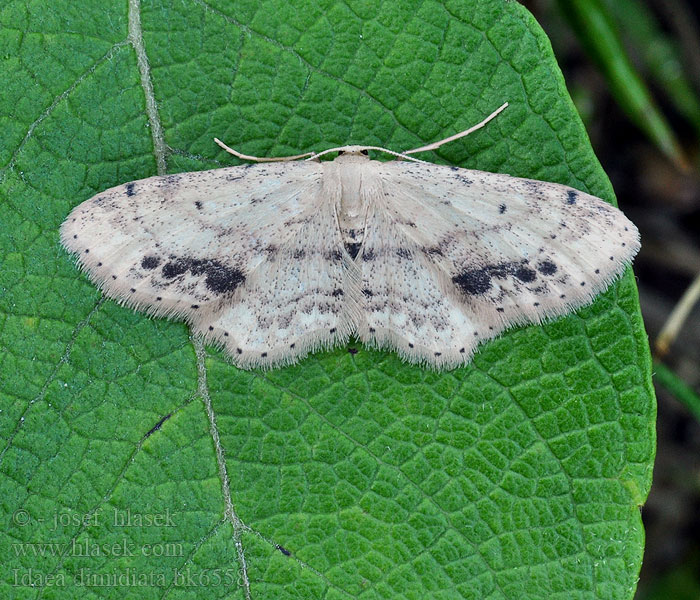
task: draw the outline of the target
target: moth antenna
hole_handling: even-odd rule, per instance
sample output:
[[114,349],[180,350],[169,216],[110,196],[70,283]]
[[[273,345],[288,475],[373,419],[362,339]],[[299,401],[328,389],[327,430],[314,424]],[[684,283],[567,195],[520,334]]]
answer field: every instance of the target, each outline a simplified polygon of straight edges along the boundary
[[[396,152],[382,147],[374,146],[361,146],[362,149],[369,150],[374,150],[392,155],[397,157],[400,159],[406,159],[416,163],[431,164],[427,162],[413,157],[407,156],[403,153]],[[327,149],[317,153],[311,153],[310,157],[306,159],[308,161],[317,159],[317,158],[330,153],[345,149],[346,147],[342,146]]]
[[401,154],[406,155],[424,151],[435,150],[445,144],[467,136],[471,133],[485,126],[488,122],[492,120],[499,114],[508,107],[509,103],[506,102],[493,112],[481,122],[460,133],[454,135],[434,143],[410,150],[402,152]]
[[309,156],[313,156],[314,152],[309,152],[293,156],[281,157],[257,157],[243,154],[231,148],[217,138],[213,139],[221,148],[240,159],[257,162],[279,162],[295,160]]

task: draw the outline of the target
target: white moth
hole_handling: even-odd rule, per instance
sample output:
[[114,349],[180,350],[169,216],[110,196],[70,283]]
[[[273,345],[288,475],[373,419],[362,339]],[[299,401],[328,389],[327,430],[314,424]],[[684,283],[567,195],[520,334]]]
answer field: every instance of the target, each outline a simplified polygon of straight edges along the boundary
[[[444,141],[397,155],[408,160],[370,161],[366,146],[336,147],[299,162],[270,162],[142,179],[106,190],[76,207],[61,226],[61,241],[107,296],[151,315],[182,318],[207,341],[221,345],[239,368],[270,367],[296,362],[310,352],[345,342],[352,336],[370,346],[395,350],[403,359],[435,368],[453,368],[469,361],[478,344],[517,324],[535,323],[567,313],[589,302],[623,272],[640,247],[638,230],[618,209],[595,197],[563,185],[416,161],[407,154],[432,149],[477,129],[505,108],[506,104],[480,124]],[[319,155],[338,150],[338,157],[331,161],[316,161]],[[257,160],[227,149],[239,157]]]

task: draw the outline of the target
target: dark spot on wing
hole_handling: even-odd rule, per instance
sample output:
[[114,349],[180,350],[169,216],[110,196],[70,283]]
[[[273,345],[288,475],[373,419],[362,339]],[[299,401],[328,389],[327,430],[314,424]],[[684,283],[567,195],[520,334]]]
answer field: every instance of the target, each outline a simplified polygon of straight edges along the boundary
[[194,203],[196,208],[199,210],[201,210],[203,206],[201,201],[195,201]]
[[475,269],[462,271],[458,276],[453,277],[452,280],[466,295],[481,295],[487,292],[491,286],[491,277],[485,269]]
[[194,276],[204,275],[206,288],[217,294],[222,294],[233,291],[246,280],[242,271],[234,267],[229,267],[214,259],[196,259],[184,257],[182,258],[173,258],[162,267],[161,274],[166,279],[172,279],[189,271]]
[[128,183],[125,185],[125,189],[127,197],[131,197],[135,195],[136,194],[135,189],[135,183],[131,182],[133,183]]
[[166,263],[163,267],[161,273],[163,277],[167,279],[171,279],[180,275],[186,272],[189,268],[188,261],[184,260],[175,261]]
[[145,256],[141,263],[142,268],[150,270],[154,269],[161,263],[160,258],[153,256]]
[[368,251],[363,253],[362,259],[365,261],[371,261],[375,259],[376,257],[373,250],[369,249]]
[[333,334],[334,333],[338,330],[334,327],[329,330],[329,333]]
[[412,255],[411,255],[410,251],[404,248],[397,248],[396,251],[397,256],[404,259],[411,259]]
[[367,288],[363,288],[362,291],[363,295],[369,298],[370,297],[374,296],[373,292],[369,289]]
[[522,262],[500,263],[476,269],[466,269],[451,279],[461,290],[464,294],[471,295],[481,295],[486,293],[491,288],[492,282],[492,278],[503,279],[512,277],[523,283],[530,283],[536,280],[537,274],[534,270],[527,265],[528,260],[523,260]]
[[557,266],[551,260],[545,260],[540,262],[537,266],[538,271],[544,275],[548,275],[548,276],[552,275],[558,271]]
[[569,190],[567,193],[567,204],[571,205],[576,204],[578,194],[579,193],[574,190]]
[[535,271],[532,269],[523,265],[515,268],[514,274],[516,278],[525,283],[529,283],[535,280],[537,276]]
[[[362,244],[355,242],[345,243],[345,248],[348,253],[352,259],[356,258],[358,254]],[[363,257],[364,259],[364,254]]]
[[261,355],[262,358],[267,357],[268,353],[266,352],[262,352]]
[[343,290],[338,288],[333,291],[332,294],[333,297],[338,297],[344,295],[344,294]]
[[507,208],[506,204],[503,203],[499,205],[499,214],[503,214],[505,213]]
[[305,257],[306,253],[304,249],[297,249],[292,253],[292,257],[297,260],[301,260]]

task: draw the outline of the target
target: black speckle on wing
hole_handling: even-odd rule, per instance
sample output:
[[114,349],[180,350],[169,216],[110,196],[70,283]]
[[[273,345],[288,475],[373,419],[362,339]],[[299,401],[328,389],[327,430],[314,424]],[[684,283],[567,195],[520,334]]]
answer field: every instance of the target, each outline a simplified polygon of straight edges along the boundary
[[362,243],[353,242],[351,243],[346,243],[345,246],[346,250],[353,260],[358,256]]
[[452,280],[466,295],[481,295],[487,293],[491,286],[491,277],[487,269],[470,269],[462,272],[458,275],[453,277]]
[[197,259],[186,257],[173,257],[162,267],[161,274],[167,280],[171,280],[189,271],[194,276],[206,275],[205,285],[212,292],[216,294],[222,294],[235,291],[237,287],[245,281],[244,273],[237,268],[227,266],[215,259]]
[[544,275],[552,275],[558,271],[556,264],[549,260],[542,260],[537,266],[537,270]]
[[141,267],[145,269],[150,270],[155,269],[160,264],[161,260],[159,257],[151,255],[147,256],[144,256],[141,263]]
[[[533,283],[537,278],[537,272],[529,266],[527,259],[520,262],[505,262],[474,269],[466,269],[451,278],[452,280],[465,295],[472,296],[477,296],[485,294],[491,289],[494,278],[504,280],[511,277],[522,283]],[[550,261],[543,261],[537,266],[541,274],[551,274],[556,270],[556,266]],[[550,271],[553,266],[554,271]]]

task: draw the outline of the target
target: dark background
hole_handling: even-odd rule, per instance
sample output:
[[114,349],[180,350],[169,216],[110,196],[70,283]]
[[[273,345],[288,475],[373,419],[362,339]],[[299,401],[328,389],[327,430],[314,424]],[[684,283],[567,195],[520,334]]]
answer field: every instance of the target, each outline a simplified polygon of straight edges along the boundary
[[[626,40],[624,22],[617,21],[620,38],[630,61],[648,87],[657,106],[675,134],[687,162],[686,170],[673,163],[624,111],[624,104],[580,30],[562,3],[576,0],[523,0],[550,37],[568,87],[585,122],[595,150],[616,191],[619,206],[641,230],[642,249],[633,266],[639,285],[641,306],[652,349],[659,332],[678,300],[700,272],[700,166],[698,130],[700,124],[684,117],[662,84],[645,69],[644,50]],[[652,491],[642,512],[648,538],[636,600],[700,598],[700,423],[679,397],[672,393],[655,378],[658,406],[658,446]],[[676,50],[682,74],[691,85],[696,96],[700,97],[700,4],[691,0],[637,0],[638,9],[649,12]],[[662,363],[696,393],[700,393],[700,308],[697,304],[665,357],[655,356],[655,372]],[[591,0],[592,9],[609,6],[606,0]],[[587,11],[585,0],[576,4]]]

